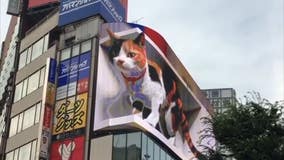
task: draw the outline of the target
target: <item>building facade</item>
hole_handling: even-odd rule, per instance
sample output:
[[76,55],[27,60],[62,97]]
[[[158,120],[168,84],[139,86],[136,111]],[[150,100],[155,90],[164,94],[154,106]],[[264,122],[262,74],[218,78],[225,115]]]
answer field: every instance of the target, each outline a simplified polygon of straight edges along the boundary
[[[59,2],[55,0],[39,1],[23,1],[19,22],[19,44],[14,65],[16,69],[14,84],[13,103],[7,108],[11,109],[8,114],[2,114],[8,116],[8,123],[3,123],[7,135],[1,159],[10,160],[33,160],[37,159],[48,160],[68,160],[91,159],[95,160],[136,159],[170,160],[175,159],[190,159],[198,156],[202,150],[199,144],[200,131],[205,127],[199,118],[212,115],[212,109],[197,85],[162,36],[148,27],[136,24],[125,23],[127,15],[127,0],[115,1],[103,0],[82,2],[65,0]],[[124,74],[117,70],[116,65],[127,62],[122,60],[116,47],[117,43],[121,47],[131,45],[137,47],[139,51],[131,49],[126,55],[129,61],[136,60],[134,69],[141,68]],[[204,144],[214,144],[214,140],[208,139]],[[152,75],[156,81],[148,81]]]
[[215,114],[216,113],[221,113],[226,111],[229,105],[236,105],[237,103],[236,95],[236,91],[232,88],[219,88],[217,89],[203,89],[202,91],[208,99],[209,100],[211,105],[213,106]]

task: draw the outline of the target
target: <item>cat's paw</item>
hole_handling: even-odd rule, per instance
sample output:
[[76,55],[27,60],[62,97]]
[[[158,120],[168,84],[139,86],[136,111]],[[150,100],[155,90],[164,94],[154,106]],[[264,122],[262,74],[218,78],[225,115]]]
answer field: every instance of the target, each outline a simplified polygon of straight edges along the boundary
[[143,119],[151,125],[151,126],[155,127],[158,122],[158,119],[154,118],[149,118],[149,117],[145,119]]

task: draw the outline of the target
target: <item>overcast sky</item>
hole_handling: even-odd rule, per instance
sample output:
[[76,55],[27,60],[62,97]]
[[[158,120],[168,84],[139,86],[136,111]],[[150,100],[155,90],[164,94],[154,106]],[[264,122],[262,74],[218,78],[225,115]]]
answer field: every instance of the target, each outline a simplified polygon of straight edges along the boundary
[[[268,99],[273,102],[277,100],[284,100],[284,51],[283,46],[284,40],[284,16],[284,7],[283,0],[179,0],[175,1],[171,0],[129,0],[128,19],[130,23],[139,19],[138,23],[145,25],[159,32],[165,38],[186,67],[201,89],[212,88],[234,88],[237,92],[237,97],[243,97],[247,91],[259,91],[263,98]],[[7,1],[1,0],[1,41],[5,35],[9,18],[5,16],[7,4]]]
[[179,0],[175,1],[169,0],[143,0],[143,2],[135,0],[129,0],[129,12],[128,16],[129,22],[139,20],[138,23],[145,25],[161,33],[168,42],[198,84],[200,88],[222,88],[226,87],[233,88],[237,91],[237,96],[242,97],[249,91],[258,91],[263,97],[272,101],[284,99],[284,60],[283,39],[284,35],[283,31],[284,27],[283,21],[284,7],[283,0]]

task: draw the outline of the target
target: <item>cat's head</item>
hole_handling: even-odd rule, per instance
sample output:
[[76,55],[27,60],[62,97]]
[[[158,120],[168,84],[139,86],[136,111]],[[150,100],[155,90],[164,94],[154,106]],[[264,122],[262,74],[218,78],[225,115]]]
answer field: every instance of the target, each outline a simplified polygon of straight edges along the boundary
[[147,59],[145,45],[145,38],[143,33],[141,33],[134,39],[123,39],[117,36],[112,32],[108,29],[108,33],[111,39],[104,44],[102,45],[110,47],[109,52],[110,59],[114,64],[120,72],[122,72],[124,76],[129,77],[136,77],[141,76],[141,73],[144,73],[147,67]]

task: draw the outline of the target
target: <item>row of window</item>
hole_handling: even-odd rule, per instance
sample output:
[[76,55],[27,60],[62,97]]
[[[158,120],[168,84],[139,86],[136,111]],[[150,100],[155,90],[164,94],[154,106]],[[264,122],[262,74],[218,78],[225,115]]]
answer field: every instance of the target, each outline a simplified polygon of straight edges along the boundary
[[15,116],[11,119],[10,129],[9,133],[9,137],[10,137],[17,134],[18,133],[34,125],[39,122],[40,118],[41,110],[41,102],[38,103],[34,105],[30,108],[19,114]]
[[133,132],[135,133],[130,133],[124,134],[114,135],[113,140],[113,147],[112,160],[134,160],[132,159],[139,160],[173,160],[176,158],[173,158],[170,154],[160,147],[160,145],[156,144],[152,139],[143,133],[139,132]]
[[18,70],[19,68],[19,70],[41,55],[46,51],[47,51],[48,47],[49,38],[49,34],[46,35],[40,39],[35,43],[29,47],[20,54]]
[[36,160],[37,158],[36,159],[36,154],[37,140],[33,140],[33,141],[18,148],[6,154],[6,159],[4,160]]
[[86,52],[91,50],[91,45],[92,47],[91,40],[89,40],[84,42],[83,42],[79,44],[72,46],[72,48],[70,47],[65,49],[61,51],[60,57],[60,61],[62,61],[67,59],[78,55]]
[[43,85],[45,76],[45,67],[44,67],[42,68],[25,79],[21,82],[16,85],[16,87],[14,97],[14,102],[20,101],[19,100],[37,89]]

